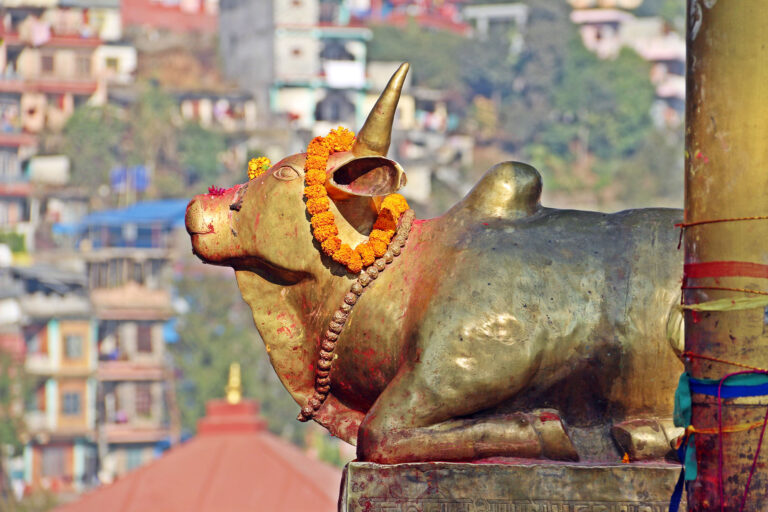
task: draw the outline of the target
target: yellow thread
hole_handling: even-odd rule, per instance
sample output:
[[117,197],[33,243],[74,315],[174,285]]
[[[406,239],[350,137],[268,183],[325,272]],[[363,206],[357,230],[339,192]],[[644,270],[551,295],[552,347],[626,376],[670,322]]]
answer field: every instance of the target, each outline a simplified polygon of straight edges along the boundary
[[697,311],[731,311],[751,309],[768,306],[768,296],[762,296],[760,297],[744,297],[726,298],[695,304],[683,305],[682,309]]
[[707,428],[697,428],[691,425],[686,428],[686,436],[693,433],[702,434],[709,434],[716,435],[720,433],[732,433],[753,430],[753,429],[762,427],[764,420],[754,422],[734,425],[724,426],[721,429],[717,427]]

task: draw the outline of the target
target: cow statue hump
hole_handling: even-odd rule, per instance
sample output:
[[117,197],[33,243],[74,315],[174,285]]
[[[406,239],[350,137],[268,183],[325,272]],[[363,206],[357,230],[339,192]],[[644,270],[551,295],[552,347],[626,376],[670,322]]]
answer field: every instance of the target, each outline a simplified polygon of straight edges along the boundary
[[[234,267],[241,294],[248,304],[275,371],[302,411],[303,419],[313,418],[335,435],[357,446],[359,460],[389,463],[434,460],[455,461],[499,457],[546,458],[556,460],[612,461],[626,454],[634,461],[667,458],[676,432],[671,422],[674,391],[680,371],[681,317],[677,307],[682,263],[673,226],[682,212],[663,209],[631,210],[612,214],[541,207],[541,177],[532,166],[510,161],[493,166],[467,196],[441,217],[416,221],[406,212],[386,254],[358,276],[325,255],[314,238],[303,194],[306,154],[288,156],[254,179],[221,192],[196,196],[187,207],[186,224],[195,254],[207,263]],[[404,64],[394,75],[348,152],[333,153],[328,160],[325,185],[341,240],[353,247],[367,240],[385,197],[406,182],[402,167],[386,158],[394,113],[408,65]]]

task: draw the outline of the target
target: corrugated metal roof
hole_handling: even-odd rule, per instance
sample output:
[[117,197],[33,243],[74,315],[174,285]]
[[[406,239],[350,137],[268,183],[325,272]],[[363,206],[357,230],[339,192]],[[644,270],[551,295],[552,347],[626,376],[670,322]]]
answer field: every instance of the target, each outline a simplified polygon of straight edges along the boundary
[[125,224],[152,225],[160,224],[169,227],[183,226],[188,199],[170,199],[163,200],[139,202],[125,208],[97,211],[83,217],[78,224],[79,228],[120,226]]

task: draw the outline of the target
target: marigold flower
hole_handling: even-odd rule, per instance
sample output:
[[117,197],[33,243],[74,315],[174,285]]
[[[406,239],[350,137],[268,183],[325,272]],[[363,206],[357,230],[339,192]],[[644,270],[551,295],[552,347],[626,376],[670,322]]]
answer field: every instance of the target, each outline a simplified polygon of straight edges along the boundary
[[340,248],[331,256],[333,260],[346,266],[351,259],[353,252],[352,248],[347,244],[341,244]]
[[260,157],[256,158],[252,158],[248,163],[248,173],[249,179],[253,179],[259,176],[265,172],[270,168],[271,164],[270,160],[265,157]]
[[322,185],[325,183],[327,175],[324,170],[315,169],[311,169],[306,172],[305,177],[305,183],[307,186]]
[[374,229],[369,236],[369,241],[378,240],[388,245],[392,238],[394,234],[394,230],[382,231],[384,230]]
[[382,257],[386,252],[388,248],[388,244],[385,243],[379,240],[373,240],[368,242],[373,250],[375,257]]
[[306,203],[307,211],[313,216],[318,214],[329,210],[330,201],[328,197],[320,197],[316,198],[308,199]]
[[354,140],[354,133],[343,127],[338,127],[330,132],[328,136],[325,139],[328,146],[332,152],[337,152],[348,151],[350,150]]
[[402,195],[398,194],[391,194],[383,199],[381,206],[381,210],[387,210],[391,211],[396,219],[399,219],[400,215],[406,211],[409,207],[406,200]]
[[357,252],[353,252],[348,261],[346,265],[348,270],[352,273],[356,274],[360,272],[363,268],[363,264],[362,260],[360,256]]
[[338,229],[336,225],[332,224],[333,225],[321,226],[314,229],[313,233],[316,240],[321,243],[330,238],[338,235]]
[[304,188],[304,194],[308,199],[323,197],[327,196],[327,192],[324,186],[320,185],[314,185],[310,186]]
[[358,245],[355,250],[360,256],[362,260],[362,264],[366,267],[374,263],[375,257],[374,252],[370,244],[366,242]]
[[311,221],[312,228],[316,228],[321,226],[334,225],[335,217],[333,213],[329,211],[321,212],[316,215],[312,216]]
[[331,256],[341,247],[341,240],[336,236],[334,236],[329,238],[322,242],[321,247],[323,251],[326,255]]
[[326,163],[327,165],[328,155],[321,155],[308,153],[305,162],[305,170],[318,170],[325,171]]
[[389,231],[394,232],[397,228],[397,218],[394,213],[390,210],[382,209],[373,227],[374,230]]

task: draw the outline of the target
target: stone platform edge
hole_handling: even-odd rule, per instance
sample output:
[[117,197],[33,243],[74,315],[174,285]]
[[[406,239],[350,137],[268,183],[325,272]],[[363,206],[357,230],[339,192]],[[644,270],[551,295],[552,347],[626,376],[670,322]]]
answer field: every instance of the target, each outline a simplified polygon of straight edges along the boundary
[[666,512],[681,469],[679,464],[637,463],[626,464],[560,463],[521,462],[508,464],[486,463],[475,464],[438,462],[385,465],[361,462],[351,462],[345,467],[339,503],[339,512]]

